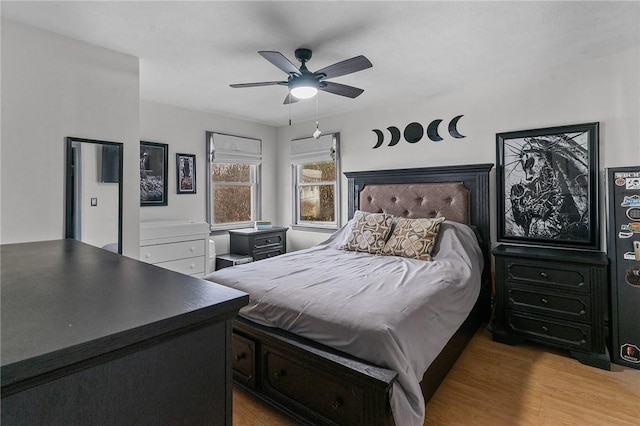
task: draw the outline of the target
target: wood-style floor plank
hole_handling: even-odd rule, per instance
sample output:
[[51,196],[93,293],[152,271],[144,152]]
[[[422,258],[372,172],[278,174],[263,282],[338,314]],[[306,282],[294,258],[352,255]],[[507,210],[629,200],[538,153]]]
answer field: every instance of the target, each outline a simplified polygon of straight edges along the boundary
[[[492,342],[490,333],[481,328],[476,334],[427,406],[426,426],[449,425],[570,426],[640,426],[640,371],[612,364],[612,371],[606,371],[583,365],[563,352],[528,343],[512,346]],[[296,423],[240,389],[234,389],[233,426],[288,426]]]

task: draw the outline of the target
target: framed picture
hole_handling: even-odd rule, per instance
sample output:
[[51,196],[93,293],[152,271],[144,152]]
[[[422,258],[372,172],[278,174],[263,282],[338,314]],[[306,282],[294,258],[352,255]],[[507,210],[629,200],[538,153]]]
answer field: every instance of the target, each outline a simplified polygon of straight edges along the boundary
[[167,206],[167,182],[168,160],[168,144],[140,141],[140,206]]
[[177,153],[176,158],[177,194],[196,194],[196,184],[195,155],[189,154],[181,154]]
[[528,244],[591,249],[600,249],[600,236],[598,206],[598,164],[599,122],[502,133],[496,134],[498,168],[496,172],[498,215],[497,241]]

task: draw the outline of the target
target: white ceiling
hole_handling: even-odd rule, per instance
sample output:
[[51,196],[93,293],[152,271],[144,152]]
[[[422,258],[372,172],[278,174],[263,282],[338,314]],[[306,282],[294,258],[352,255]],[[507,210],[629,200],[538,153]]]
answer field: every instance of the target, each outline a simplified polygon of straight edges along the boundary
[[[64,2],[60,1],[30,2],[1,1],[2,16],[140,58],[140,90],[142,99],[231,116],[276,126],[287,125],[290,107],[282,105],[287,89],[281,86],[233,89],[228,84],[287,79],[284,73],[257,54],[260,49],[280,51],[298,66],[293,51],[300,47],[311,48],[314,54],[308,66],[311,71],[362,54],[373,63],[373,68],[331,80],[365,89],[356,100],[321,92],[319,103],[321,117],[420,100],[465,86],[516,76],[544,75],[559,67],[617,53],[640,44],[640,2],[517,2],[480,2],[304,1],[282,2],[208,1]],[[312,100],[295,103],[290,109],[293,121],[315,119],[316,102]]]

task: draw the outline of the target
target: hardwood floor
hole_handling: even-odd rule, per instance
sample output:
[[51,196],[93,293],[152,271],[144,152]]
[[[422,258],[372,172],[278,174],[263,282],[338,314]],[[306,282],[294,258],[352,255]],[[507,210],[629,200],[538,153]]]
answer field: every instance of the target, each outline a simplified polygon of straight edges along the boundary
[[[640,371],[612,364],[612,371],[606,371],[583,365],[563,352],[556,352],[546,347],[529,344],[510,346],[493,342],[488,331],[481,329],[476,334],[427,406],[427,414],[424,425],[475,425],[479,426],[516,425],[554,426],[558,425],[605,426],[623,425],[640,426]],[[236,388],[233,395],[233,426],[286,426],[297,424],[245,392]]]

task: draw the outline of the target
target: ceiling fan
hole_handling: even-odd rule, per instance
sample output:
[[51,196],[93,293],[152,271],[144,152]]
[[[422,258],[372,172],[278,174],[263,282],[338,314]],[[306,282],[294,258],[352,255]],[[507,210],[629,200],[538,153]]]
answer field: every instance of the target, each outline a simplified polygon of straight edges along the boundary
[[307,70],[306,63],[312,58],[312,50],[304,48],[295,49],[295,56],[302,64],[299,69],[283,55],[279,52],[273,51],[258,51],[260,55],[277,67],[289,75],[286,81],[274,81],[251,83],[233,84],[229,85],[234,88],[240,88],[279,85],[288,86],[289,92],[283,104],[295,103],[300,99],[309,99],[316,95],[318,90],[351,98],[355,98],[365,91],[352,86],[331,82],[324,80],[363,70],[372,67],[371,62],[362,55],[333,64],[315,72]]

